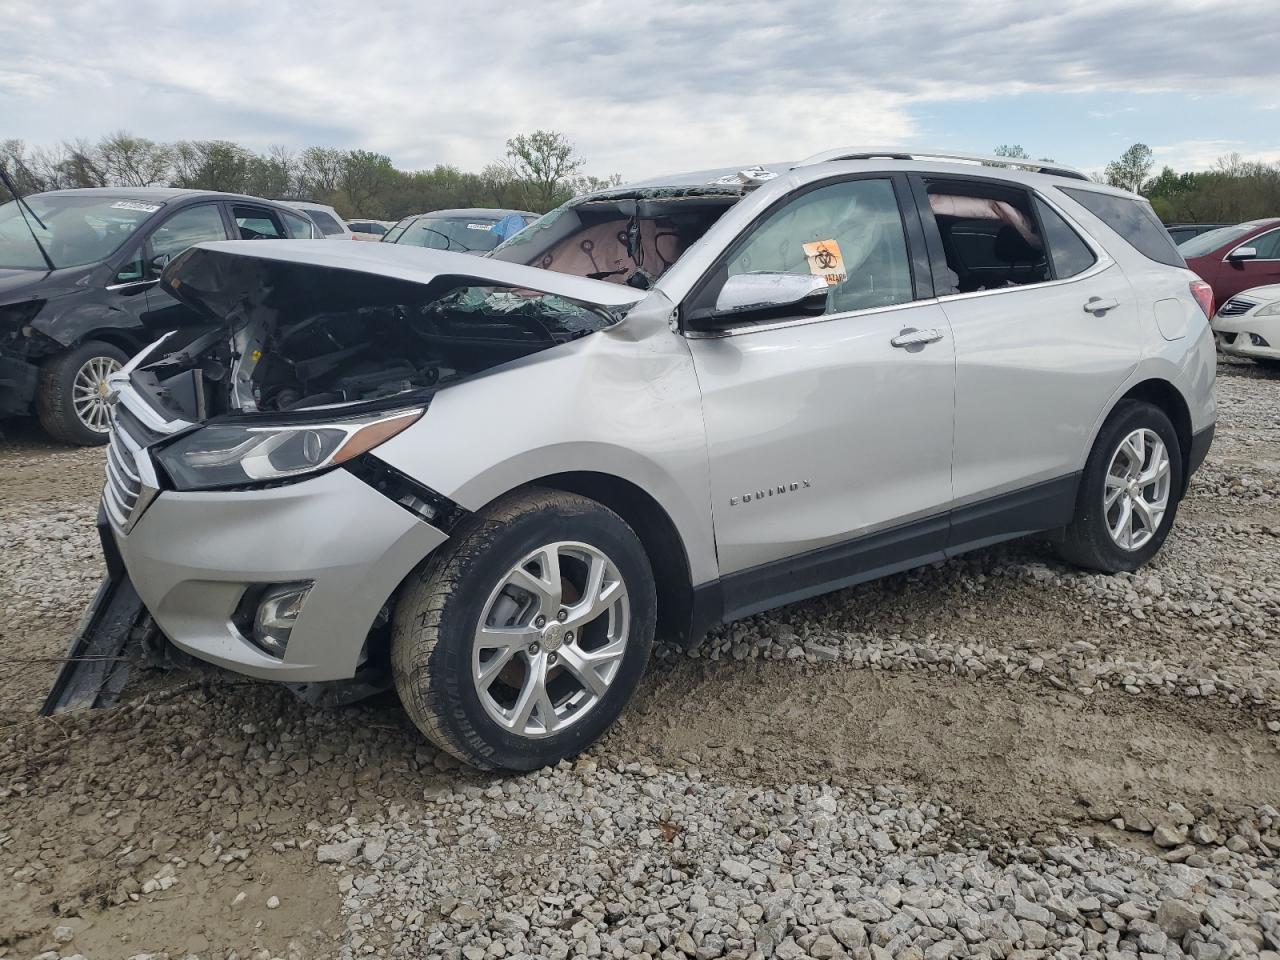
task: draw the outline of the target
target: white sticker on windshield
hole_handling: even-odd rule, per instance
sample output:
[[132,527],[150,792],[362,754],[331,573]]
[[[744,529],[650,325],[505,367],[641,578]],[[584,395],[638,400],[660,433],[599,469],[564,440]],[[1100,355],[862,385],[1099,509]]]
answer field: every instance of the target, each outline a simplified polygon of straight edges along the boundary
[[467,223],[467,229],[481,231],[491,231],[494,225],[486,223]]
[[129,200],[123,200],[111,204],[111,208],[115,209],[132,210],[150,213],[156,212],[161,209],[161,205]]

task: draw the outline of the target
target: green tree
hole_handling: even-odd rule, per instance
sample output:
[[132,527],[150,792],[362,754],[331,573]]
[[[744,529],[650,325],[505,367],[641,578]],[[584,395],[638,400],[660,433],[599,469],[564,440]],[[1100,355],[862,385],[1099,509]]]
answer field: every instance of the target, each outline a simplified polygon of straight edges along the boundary
[[998,157],[1027,160],[1031,159],[1031,155],[1019,144],[1003,144],[996,147],[993,154]]
[[122,130],[101,139],[94,149],[97,167],[103,172],[105,180],[113,185],[128,186],[150,186],[168,183],[171,166],[170,148],[148,139],[134,136]]
[[1127,149],[1118,160],[1112,162],[1107,165],[1104,175],[1108,184],[1135,192],[1140,193],[1149,176],[1154,163],[1153,151],[1146,144],[1136,143]]
[[539,212],[549,210],[573,194],[569,180],[582,168],[583,161],[574,155],[574,146],[561,132],[537,130],[530,134],[519,134],[506,141],[506,159],[514,178],[521,183],[530,208]]

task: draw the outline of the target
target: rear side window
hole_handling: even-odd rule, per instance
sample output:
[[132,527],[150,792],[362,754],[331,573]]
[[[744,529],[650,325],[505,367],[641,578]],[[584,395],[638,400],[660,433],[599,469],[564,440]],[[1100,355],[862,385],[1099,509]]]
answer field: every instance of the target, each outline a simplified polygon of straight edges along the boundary
[[1153,261],[1176,267],[1185,267],[1185,261],[1159,220],[1146,202],[1077,188],[1059,187],[1062,191],[1095,215],[1139,252]]
[[305,211],[327,237],[344,233],[344,231],[342,227],[333,216],[324,211],[315,209],[308,209]]
[[1092,251],[1072,228],[1050,207],[1037,197],[1034,202],[1048,246],[1055,277],[1060,280],[1073,277],[1090,268],[1097,261]]
[[303,216],[285,211],[281,211],[288,236],[295,239],[312,239],[314,235],[314,229],[310,221]]
[[1031,199],[1025,191],[1000,185],[962,181],[927,181],[930,208],[943,246],[947,267],[954,278],[949,289],[940,289],[939,293],[987,291],[1048,281],[1052,275],[1045,244],[1031,206]]
[[285,236],[284,229],[272,211],[254,207],[236,206],[231,211],[242,240],[279,239]]

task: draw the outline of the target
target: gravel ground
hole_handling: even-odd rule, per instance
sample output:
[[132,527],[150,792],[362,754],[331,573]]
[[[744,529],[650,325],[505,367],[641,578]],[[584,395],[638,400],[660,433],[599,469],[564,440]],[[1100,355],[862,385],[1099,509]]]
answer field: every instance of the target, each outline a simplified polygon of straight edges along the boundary
[[92,525],[103,455],[48,446],[24,427],[0,446],[0,611],[0,958],[282,958],[578,956],[776,957],[1280,956],[1280,380],[1246,364],[1221,365],[1219,435],[1161,555],[1137,576],[1090,576],[1065,567],[1040,543],[1001,547],[731,624],[690,654],[665,649],[617,729],[575,764],[516,778],[475,775],[425,743],[389,697],[342,711],[315,711],[265,683],[174,674],[139,677],[118,709],[41,721],[33,716],[100,573]]

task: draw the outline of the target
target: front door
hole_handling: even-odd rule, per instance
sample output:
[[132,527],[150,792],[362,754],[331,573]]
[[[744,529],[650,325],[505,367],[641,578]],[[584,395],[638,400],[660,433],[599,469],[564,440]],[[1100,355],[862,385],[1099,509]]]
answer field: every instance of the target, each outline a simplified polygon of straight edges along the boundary
[[[175,257],[197,243],[229,239],[220,205],[214,201],[187,207],[175,213],[157,227],[144,244],[141,267],[153,276]],[[158,333],[179,328],[197,320],[194,312],[177,300],[158,283],[152,283],[147,290],[147,311],[144,320],[150,331]]]
[[1236,248],[1253,248],[1257,255],[1249,259],[1233,259],[1230,253],[1218,269],[1219,282],[1216,291],[1220,304],[1236,294],[1257,286],[1280,283],[1280,229],[1276,229],[1239,243]]
[[[942,548],[951,489],[954,352],[946,317],[913,269],[909,251],[919,245],[919,221],[904,223],[903,208],[916,218],[903,181],[884,176],[827,181],[791,197],[765,216],[728,251],[706,285],[693,294],[684,315],[705,315],[729,277],[764,272],[826,276],[829,286],[825,303],[808,315],[712,318],[687,333],[701,391],[710,465],[710,489],[719,563],[726,587],[726,608],[734,616],[860,578],[873,567],[884,568],[894,557],[914,559]],[[879,543],[883,549],[859,553],[858,543]],[[906,227],[914,229],[911,249]]]

